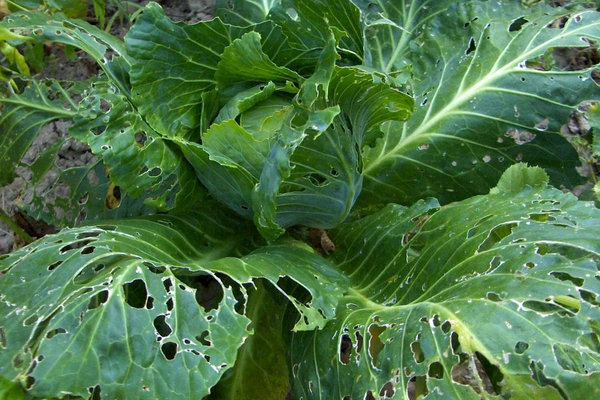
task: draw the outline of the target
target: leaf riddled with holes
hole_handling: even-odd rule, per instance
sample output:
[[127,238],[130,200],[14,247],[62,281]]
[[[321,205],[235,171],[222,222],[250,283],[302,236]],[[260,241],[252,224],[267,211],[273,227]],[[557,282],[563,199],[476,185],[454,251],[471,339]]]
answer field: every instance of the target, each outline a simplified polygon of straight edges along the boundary
[[[391,204],[376,213],[328,232],[336,244],[334,262],[352,281],[348,294],[342,298],[336,318],[323,331],[296,334],[292,346],[295,392],[301,398],[363,398],[369,391],[375,396],[415,399],[421,394],[429,398],[458,399],[500,398],[539,399],[572,399],[595,398],[600,395],[599,301],[600,284],[596,278],[600,253],[600,212],[590,203],[578,202],[574,196],[546,186],[547,176],[518,164],[508,169],[492,194],[476,197],[440,208],[435,200],[421,201],[409,208]],[[338,346],[330,345],[333,337]]]
[[[247,227],[224,214],[215,203],[201,213],[182,215],[161,215],[125,220],[113,220],[100,224],[64,230],[56,235],[48,236],[0,261],[0,270],[5,273],[0,282],[0,378],[12,380],[22,376],[30,393],[39,397],[59,397],[66,392],[86,398],[92,390],[104,397],[128,399],[161,398],[180,399],[203,398],[234,363],[238,349],[251,333],[248,327],[250,320],[245,314],[246,290],[244,286],[257,277],[266,278],[287,298],[291,300],[302,315],[296,329],[313,329],[331,318],[343,289],[344,278],[319,256],[299,245],[285,244],[263,247],[239,259],[234,256],[253,247]],[[280,277],[288,276],[311,292],[312,301],[298,301],[277,285]]]
[[[523,161],[543,167],[549,173],[552,185],[572,187],[582,181],[575,169],[580,163],[575,151],[560,133],[560,128],[581,102],[600,99],[600,89],[592,79],[593,63],[580,70],[561,70],[552,55],[553,48],[586,49],[600,38],[600,15],[591,9],[579,12],[540,4],[524,8],[518,2],[437,0],[385,1],[355,0],[365,15],[365,65],[393,76],[409,68],[411,76],[407,80],[418,107],[408,123],[383,126],[384,136],[376,146],[365,150],[365,181],[359,204],[395,202],[408,204],[427,196],[434,196],[444,203],[484,193],[495,184],[502,171],[515,162]],[[556,22],[565,21],[564,26]]]

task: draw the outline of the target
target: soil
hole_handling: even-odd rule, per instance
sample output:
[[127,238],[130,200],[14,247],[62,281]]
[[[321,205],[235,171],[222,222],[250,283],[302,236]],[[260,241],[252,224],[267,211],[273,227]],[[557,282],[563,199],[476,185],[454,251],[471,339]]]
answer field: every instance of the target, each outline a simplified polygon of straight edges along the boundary
[[[68,139],[67,131],[69,124],[63,121],[55,121],[43,127],[39,135],[21,161],[25,164],[30,164],[49,147],[61,141],[66,140],[59,151],[55,169],[50,171],[38,184],[37,190],[42,191],[50,186],[57,178],[60,170],[93,163],[97,159],[85,144]],[[32,179],[32,172],[27,167],[18,167],[16,171],[17,177],[9,184],[0,188],[0,209],[31,236],[37,238],[57,230],[41,221],[35,221],[20,210],[24,205],[31,203],[33,196],[33,189],[26,184]],[[99,68],[92,58],[81,52],[77,52],[75,60],[65,57],[62,47],[49,45],[45,48],[48,65],[40,75],[42,77],[70,81],[85,80],[96,74]],[[158,0],[170,19],[192,23],[212,18],[214,14],[215,0]],[[8,253],[25,244],[4,222],[0,221],[0,254]],[[121,38],[125,35],[129,27],[126,20],[113,26],[111,33]],[[146,5],[150,0],[137,0],[138,5]],[[90,21],[94,11],[90,9]],[[130,7],[128,11],[133,12],[134,8]]]

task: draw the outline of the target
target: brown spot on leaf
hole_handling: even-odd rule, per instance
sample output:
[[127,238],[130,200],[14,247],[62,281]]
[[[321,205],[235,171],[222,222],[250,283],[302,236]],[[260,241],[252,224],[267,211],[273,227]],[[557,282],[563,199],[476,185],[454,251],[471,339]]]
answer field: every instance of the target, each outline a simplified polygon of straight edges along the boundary
[[107,209],[115,209],[119,207],[121,202],[121,193],[120,188],[112,183],[110,183],[108,188],[106,197],[105,201],[105,205]]

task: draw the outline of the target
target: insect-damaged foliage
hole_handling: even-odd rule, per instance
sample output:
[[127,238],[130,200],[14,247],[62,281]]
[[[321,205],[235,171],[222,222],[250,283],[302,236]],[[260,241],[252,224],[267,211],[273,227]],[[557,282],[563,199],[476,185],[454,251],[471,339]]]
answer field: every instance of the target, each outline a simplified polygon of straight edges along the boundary
[[[277,286],[280,277],[291,276],[288,271],[298,269],[292,278],[311,292],[312,301],[306,303],[287,295],[302,315],[295,329],[313,329],[324,325],[325,320],[331,318],[345,279],[327,261],[301,246],[293,243],[267,246],[248,254],[253,243],[239,234],[245,230],[237,221],[226,217],[214,203],[202,213],[148,217],[69,229],[12,254],[2,262],[4,275],[1,281],[0,373],[6,380],[23,376],[33,395],[41,397],[69,393],[84,397],[94,388],[110,398],[200,398],[208,394],[224,372],[234,364],[238,348],[251,332],[245,312],[246,292],[245,285],[260,277]],[[240,258],[232,256],[241,252],[247,254]]]
[[[190,25],[170,21],[156,3],[146,6],[123,42],[84,22],[36,13],[11,14],[0,23],[17,35],[74,46],[92,55],[102,72],[87,82],[22,81],[26,88],[2,99],[0,160],[12,166],[20,160],[43,125],[56,119],[68,122],[70,138],[89,144],[99,163],[63,171],[52,188],[37,191],[30,212],[60,226],[85,223],[45,238],[0,260],[0,393],[16,393],[21,385],[33,397],[151,398],[282,399],[291,386],[298,399],[445,398],[577,399],[596,395],[600,352],[598,301],[599,210],[547,185],[570,187],[579,182],[577,153],[558,131],[582,102],[598,100],[600,92],[591,77],[594,66],[578,71],[562,70],[553,62],[555,48],[592,48],[600,33],[600,15],[592,9],[484,1],[217,1],[217,19]],[[37,175],[51,171],[58,144],[27,166]],[[314,245],[311,228],[320,233],[321,255],[297,238]],[[1,182],[12,180],[14,167],[0,171]],[[512,166],[522,160],[540,167]]]
[[[586,398],[598,385],[599,374],[598,351],[599,285],[597,276],[600,246],[597,237],[600,227],[600,214],[593,204],[578,202],[574,196],[546,187],[547,178],[543,171],[518,165],[509,168],[490,195],[479,196],[440,208],[435,200],[420,201],[408,208],[391,204],[377,213],[340,226],[330,233],[337,246],[333,262],[352,280],[351,287],[340,302],[335,320],[320,331],[295,334],[292,349],[296,389],[305,398],[363,398],[368,391],[386,397],[409,397],[477,399],[481,397],[508,396],[512,398]],[[492,365],[482,377],[477,376],[476,362]],[[339,353],[334,356],[328,339],[335,336]],[[470,367],[475,378],[465,380],[464,370]]]

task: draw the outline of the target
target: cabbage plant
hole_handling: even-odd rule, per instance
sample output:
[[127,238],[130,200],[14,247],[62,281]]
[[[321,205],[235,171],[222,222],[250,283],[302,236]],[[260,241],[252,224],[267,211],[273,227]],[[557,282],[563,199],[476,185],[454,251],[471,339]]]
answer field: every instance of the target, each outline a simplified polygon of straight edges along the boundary
[[78,48],[98,62],[101,72],[85,82],[22,78],[0,102],[1,183],[7,183],[43,125],[59,119],[69,123],[67,139],[85,142],[97,157],[95,164],[63,170],[49,189],[39,182],[51,170],[61,143],[53,146],[31,163],[33,199],[24,206],[30,214],[64,228],[0,259],[0,396],[7,398],[176,399],[283,399],[291,392],[298,399],[582,399],[600,395],[600,288],[598,282],[600,210],[560,190],[582,183],[577,152],[559,130],[582,103],[598,101],[600,91],[592,78],[595,65],[583,70],[560,69],[552,55],[558,49],[594,49],[600,33],[600,14],[591,8],[494,1],[218,0],[215,19],[190,25],[169,20],[156,2],[145,7],[123,41],[83,21],[33,12],[10,14],[0,24],[19,40],[49,41]]

